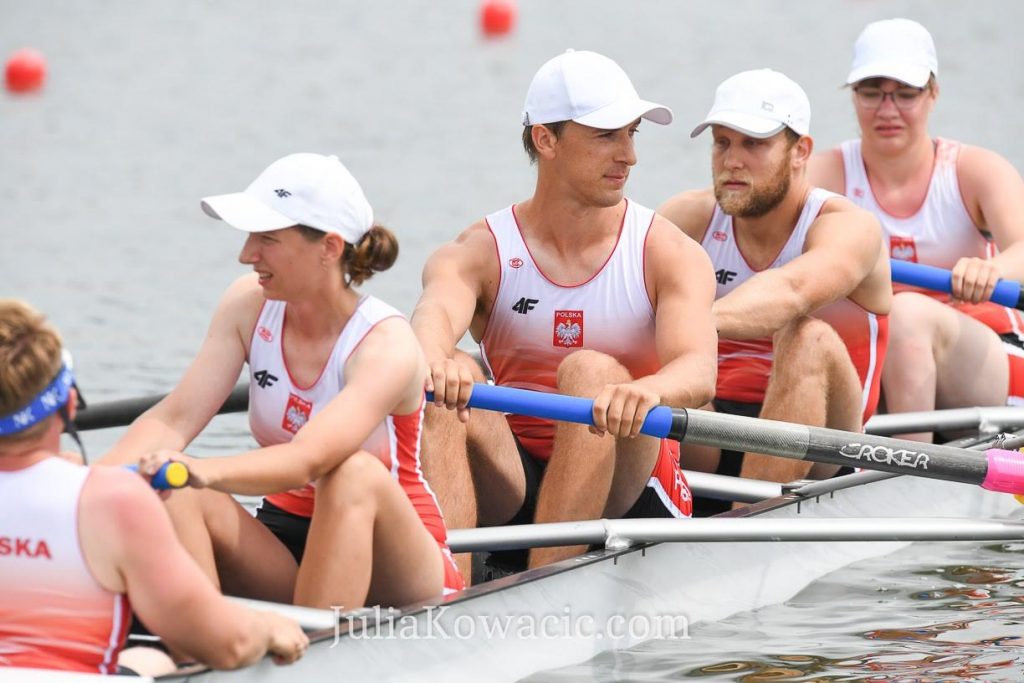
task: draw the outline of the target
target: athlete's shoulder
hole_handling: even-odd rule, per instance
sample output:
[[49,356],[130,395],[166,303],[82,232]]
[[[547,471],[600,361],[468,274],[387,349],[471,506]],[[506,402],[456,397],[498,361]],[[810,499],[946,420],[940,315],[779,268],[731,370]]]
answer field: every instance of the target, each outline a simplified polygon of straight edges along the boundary
[[156,511],[162,512],[162,507],[156,494],[140,475],[119,466],[96,465],[91,467],[82,490],[81,509],[87,523],[104,523],[113,530],[118,529],[131,528],[131,523],[136,515],[152,514]]
[[245,310],[259,309],[266,300],[259,284],[258,273],[249,273],[239,277],[228,286],[221,298],[220,309]]
[[986,178],[993,181],[998,177],[1010,176],[1016,178],[1020,177],[1019,171],[1004,157],[995,151],[982,147],[965,144],[961,144],[958,159],[958,174],[961,180],[967,179],[979,182],[985,182]]
[[826,198],[808,231],[808,246],[832,244],[839,245],[848,245],[850,237],[869,245],[873,245],[881,240],[882,230],[879,220],[872,212],[858,206],[845,197],[834,193]]
[[713,191],[709,188],[704,189],[684,191],[670,198],[658,207],[657,213],[695,240],[699,241],[711,220],[716,203]]
[[845,169],[842,148],[838,146],[813,155],[808,164],[808,179],[811,184],[838,193],[845,193]]

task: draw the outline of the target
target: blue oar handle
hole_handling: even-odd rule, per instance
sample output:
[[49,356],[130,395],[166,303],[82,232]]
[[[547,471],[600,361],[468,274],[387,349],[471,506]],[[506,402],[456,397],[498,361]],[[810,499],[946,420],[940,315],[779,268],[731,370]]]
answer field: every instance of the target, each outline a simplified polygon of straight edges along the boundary
[[[594,401],[590,399],[476,383],[468,403],[469,407],[589,425],[593,425],[593,409]],[[657,406],[649,412],[641,429],[642,434],[662,438],[668,437],[672,426],[673,416],[671,408],[664,406]],[[433,401],[433,392],[427,392],[427,401]]]
[[[952,275],[951,271],[931,266],[893,259],[891,265],[893,282],[919,287],[940,292],[952,293]],[[999,280],[991,296],[991,301],[1007,307],[1024,310],[1024,303],[1021,296],[1021,283],[1009,280]]]
[[[167,490],[181,488],[187,485],[188,475],[187,467],[182,462],[168,462],[163,464],[155,475],[151,478],[150,483],[153,489],[162,490]],[[138,471],[138,466],[134,464],[124,466],[130,470],[136,472]]]

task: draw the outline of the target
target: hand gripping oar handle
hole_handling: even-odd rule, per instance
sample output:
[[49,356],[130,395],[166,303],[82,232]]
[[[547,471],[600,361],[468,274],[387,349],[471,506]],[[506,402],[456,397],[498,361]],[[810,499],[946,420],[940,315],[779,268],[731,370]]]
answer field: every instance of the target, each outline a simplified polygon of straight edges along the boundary
[[[576,397],[476,383],[473,388],[468,407],[590,425],[593,425],[593,400]],[[660,438],[672,437],[673,423],[681,419],[684,424],[679,428],[685,431],[685,412],[676,417],[670,407],[658,406],[649,412],[641,429],[641,433]],[[427,392],[427,401],[433,401],[433,392]]]
[[[182,488],[187,485],[189,473],[185,464],[180,462],[168,462],[163,464],[150,481],[152,488],[159,490],[167,490],[171,489]],[[131,471],[138,471],[138,466],[134,464],[124,466]]]
[[[952,275],[951,271],[931,266],[903,261],[891,260],[892,281],[936,291],[948,293],[952,293]],[[989,300],[1007,307],[1024,310],[1024,302],[1022,298],[1021,283],[1009,280],[999,280]]]
[[[742,452],[747,451],[803,460],[871,469],[979,485],[988,490],[1024,494],[1024,454],[992,448],[983,452],[850,432],[698,410],[675,409],[659,406],[650,411],[641,430],[644,434],[701,445],[710,445]],[[589,399],[475,383],[468,407],[592,425],[593,401]]]

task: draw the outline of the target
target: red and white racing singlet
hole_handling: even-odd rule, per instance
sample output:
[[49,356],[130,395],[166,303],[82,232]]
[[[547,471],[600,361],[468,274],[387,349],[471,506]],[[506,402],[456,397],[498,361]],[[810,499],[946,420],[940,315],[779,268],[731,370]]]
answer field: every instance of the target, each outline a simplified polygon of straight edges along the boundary
[[[580,349],[594,349],[616,358],[636,378],[656,373],[660,367],[655,346],[655,317],[644,278],[644,247],[655,212],[627,200],[618,240],[604,266],[587,281],[579,283],[556,283],[537,266],[522,235],[512,206],[487,216],[486,220],[495,241],[500,270],[498,289],[480,346],[483,358],[498,385],[547,392],[556,391],[558,367],[566,356]],[[553,421],[509,414],[508,424],[522,445],[539,460],[549,459],[554,431]]]
[[17,471],[0,471],[0,666],[55,669],[106,674],[116,672],[118,655],[124,644],[131,617],[127,595],[109,592],[97,582],[87,565],[79,544],[78,523],[79,498],[90,470],[53,457]]
[[[402,316],[396,309],[371,296],[364,296],[342,331],[320,376],[310,387],[300,387],[291,377],[284,359],[282,345],[286,329],[286,303],[279,301],[265,301],[254,331],[250,345],[249,423],[254,437],[262,447],[290,441],[306,422],[326,406],[345,387],[344,370],[346,361],[374,326],[385,319]],[[411,501],[424,524],[440,545],[446,542],[445,526],[435,496],[423,476],[420,466],[420,444],[422,432],[424,402],[415,412],[405,415],[388,415],[362,445],[362,449],[376,456],[388,467]],[[293,514],[306,517],[312,517],[315,492],[315,482],[302,488],[265,497],[273,504]]]
[[[811,315],[831,324],[843,341],[860,379],[862,388],[862,413],[864,422],[874,413],[878,403],[881,370],[888,338],[888,316],[875,314],[845,298],[816,311]],[[773,345],[771,338],[740,340],[719,339],[719,366],[716,396],[722,399],[755,404],[763,402],[773,362]],[[702,245],[708,254],[716,271],[717,286],[716,299],[727,295],[758,272],[750,266],[738,246],[732,217],[724,213],[716,203],[711,221],[702,240]],[[807,234],[825,202],[838,195],[815,187],[810,193],[790,237],[769,268],[781,267],[803,253]]]
[[[957,165],[962,146],[959,142],[937,137],[935,144],[935,164],[925,199],[919,209],[911,216],[902,218],[891,215],[882,208],[873,193],[861,152],[861,141],[857,139],[842,143],[846,195],[854,203],[872,212],[879,220],[890,246],[890,258],[950,269],[963,257],[992,258],[998,251],[995,244],[974,223],[964,203],[957,172]],[[951,305],[957,310],[979,321],[1000,335],[1011,334],[1024,341],[1024,316],[1021,312],[990,302],[974,304],[953,301],[950,295],[894,283],[894,291],[916,291]],[[1024,353],[1020,344],[1005,343],[1010,372],[1008,403],[1024,405]]]

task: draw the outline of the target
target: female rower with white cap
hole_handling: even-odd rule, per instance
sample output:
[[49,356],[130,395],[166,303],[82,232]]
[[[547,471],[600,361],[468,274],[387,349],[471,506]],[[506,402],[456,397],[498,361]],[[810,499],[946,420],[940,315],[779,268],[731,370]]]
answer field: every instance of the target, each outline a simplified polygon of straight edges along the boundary
[[[204,212],[248,233],[239,260],[256,271],[237,280],[223,296],[199,353],[174,391],[134,423],[106,461],[131,462],[146,454],[139,467],[148,473],[169,459],[187,463],[192,488],[175,492],[167,502],[180,537],[210,576],[219,579],[226,593],[319,607],[410,604],[463,586],[447,548],[445,527],[435,499],[420,471],[419,453],[427,367],[415,336],[401,313],[374,297],[361,295],[352,287],[393,264],[398,243],[391,232],[373,222],[373,213],[358,183],[336,157],[295,153],[271,164],[244,192],[203,199]],[[180,454],[215,414],[229,394],[244,364],[250,370],[250,427],[261,448],[235,456],[197,459]],[[228,493],[265,496],[255,520]]]
[[[952,269],[953,296],[929,294],[897,288],[890,317],[890,343],[881,381],[889,413],[1024,402],[1024,322],[1017,312],[986,302],[999,278],[1024,279],[1024,182],[1009,162],[992,151],[929,135],[928,122],[939,95],[937,58],[932,37],[922,25],[908,19],[892,19],[870,23],[857,39],[848,80],[862,136],[814,158],[811,165],[811,183],[842,194],[879,217],[893,258]],[[931,433],[906,435],[921,440],[931,440]]]

